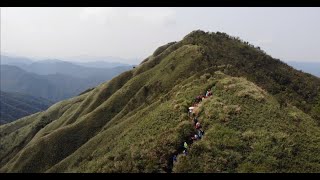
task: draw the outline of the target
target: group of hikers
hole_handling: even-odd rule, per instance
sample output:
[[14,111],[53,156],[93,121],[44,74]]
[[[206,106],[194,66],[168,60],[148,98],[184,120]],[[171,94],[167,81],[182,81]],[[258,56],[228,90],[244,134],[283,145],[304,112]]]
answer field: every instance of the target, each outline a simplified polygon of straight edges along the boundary
[[192,106],[188,108],[188,116],[191,117],[189,116],[194,115],[193,111],[195,107],[198,107],[196,106],[203,101],[201,100],[205,100],[204,99],[209,97],[212,96],[212,93],[210,88],[209,91],[208,89],[204,95],[200,95],[196,97],[195,98]]
[[[194,142],[195,141],[200,140],[204,135],[204,130],[203,130],[198,118],[198,114],[192,111],[198,106],[199,102],[200,103],[206,98],[207,98],[213,95],[212,94],[211,89],[208,89],[204,95],[200,95],[196,97],[195,98],[192,106],[188,108],[188,115],[193,121],[193,125],[196,130],[196,133],[190,137],[190,144]],[[188,154],[188,148],[189,146],[186,140],[183,145],[183,154],[186,155]],[[174,155],[173,158],[173,162],[176,162],[177,160],[177,155]]]

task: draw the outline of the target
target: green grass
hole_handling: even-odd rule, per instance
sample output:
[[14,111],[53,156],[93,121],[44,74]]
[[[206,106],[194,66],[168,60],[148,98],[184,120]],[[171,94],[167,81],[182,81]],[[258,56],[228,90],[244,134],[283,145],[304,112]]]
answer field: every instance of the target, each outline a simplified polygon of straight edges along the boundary
[[[205,137],[200,141],[195,143],[190,150],[189,156],[180,158],[174,169],[175,172],[319,172],[320,164],[319,165],[320,155],[317,153],[320,149],[320,132],[319,128],[313,119],[295,107],[291,106],[283,109],[279,108],[279,103],[271,96],[267,94],[258,87],[242,78],[234,78],[226,77],[218,82],[214,90],[216,96],[203,104],[200,119],[202,119],[206,133]],[[237,96],[238,92],[251,91],[251,96]],[[255,97],[264,97],[264,102]],[[233,85],[231,89],[229,85]]]

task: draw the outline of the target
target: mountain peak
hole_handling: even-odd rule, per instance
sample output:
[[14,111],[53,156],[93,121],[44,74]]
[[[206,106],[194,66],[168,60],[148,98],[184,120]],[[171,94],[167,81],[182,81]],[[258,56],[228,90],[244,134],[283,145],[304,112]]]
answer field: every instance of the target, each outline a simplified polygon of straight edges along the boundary
[[186,38],[194,36],[204,35],[208,35],[209,33],[199,29],[198,30],[194,30],[192,31],[183,38]]

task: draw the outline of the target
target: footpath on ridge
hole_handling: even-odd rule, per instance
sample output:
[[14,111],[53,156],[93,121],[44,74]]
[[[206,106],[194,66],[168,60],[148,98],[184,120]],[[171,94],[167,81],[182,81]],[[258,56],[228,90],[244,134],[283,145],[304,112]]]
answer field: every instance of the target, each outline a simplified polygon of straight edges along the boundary
[[202,104],[201,105],[202,101],[212,96],[212,93],[210,89],[204,94],[206,95],[200,95],[195,98],[193,103],[192,106],[188,108],[188,116],[189,120],[191,120],[195,133],[193,132],[186,141],[184,141],[183,145],[180,146],[176,153],[174,153],[171,157],[170,155],[169,166],[167,172],[170,173],[172,172],[173,166],[177,161],[178,156],[181,155],[187,156],[189,150],[192,144],[196,141],[197,141],[201,140],[204,135],[204,131],[201,126],[201,124],[198,118],[199,116],[199,108]]

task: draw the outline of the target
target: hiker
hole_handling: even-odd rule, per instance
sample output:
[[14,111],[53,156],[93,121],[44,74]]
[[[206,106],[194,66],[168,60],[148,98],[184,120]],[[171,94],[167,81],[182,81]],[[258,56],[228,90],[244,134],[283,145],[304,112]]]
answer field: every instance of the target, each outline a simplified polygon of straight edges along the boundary
[[202,99],[201,96],[197,96],[195,99],[196,104],[197,103],[200,103]]
[[210,90],[209,88],[206,92],[206,95],[204,96],[209,97],[210,91]]
[[195,141],[199,139],[198,135],[196,134],[190,138],[194,141]]
[[207,92],[209,94],[206,96],[212,96],[212,92],[210,88]]
[[195,102],[194,104],[198,103],[198,97],[195,97],[194,103]]
[[187,153],[187,150],[185,150],[187,149],[183,150],[183,153],[186,157]]
[[173,157],[173,162],[177,162],[177,156],[175,154]]
[[199,137],[196,133],[194,136],[195,140],[198,140],[199,138]]
[[191,115],[193,111],[194,107],[189,107],[188,116],[192,116]]
[[197,122],[196,125],[196,129],[202,128],[201,127],[200,122]]
[[194,126],[197,124],[198,120],[198,118],[196,117],[194,117],[193,122],[194,122]]
[[200,140],[202,138],[202,134],[200,130],[198,130],[198,136]]
[[204,134],[204,131],[201,129],[198,130],[198,136],[200,140],[203,136]]
[[207,98],[208,97],[212,96],[212,92],[211,89],[208,89],[206,93]]
[[188,146],[187,142],[184,142],[184,148],[187,149],[188,147]]

